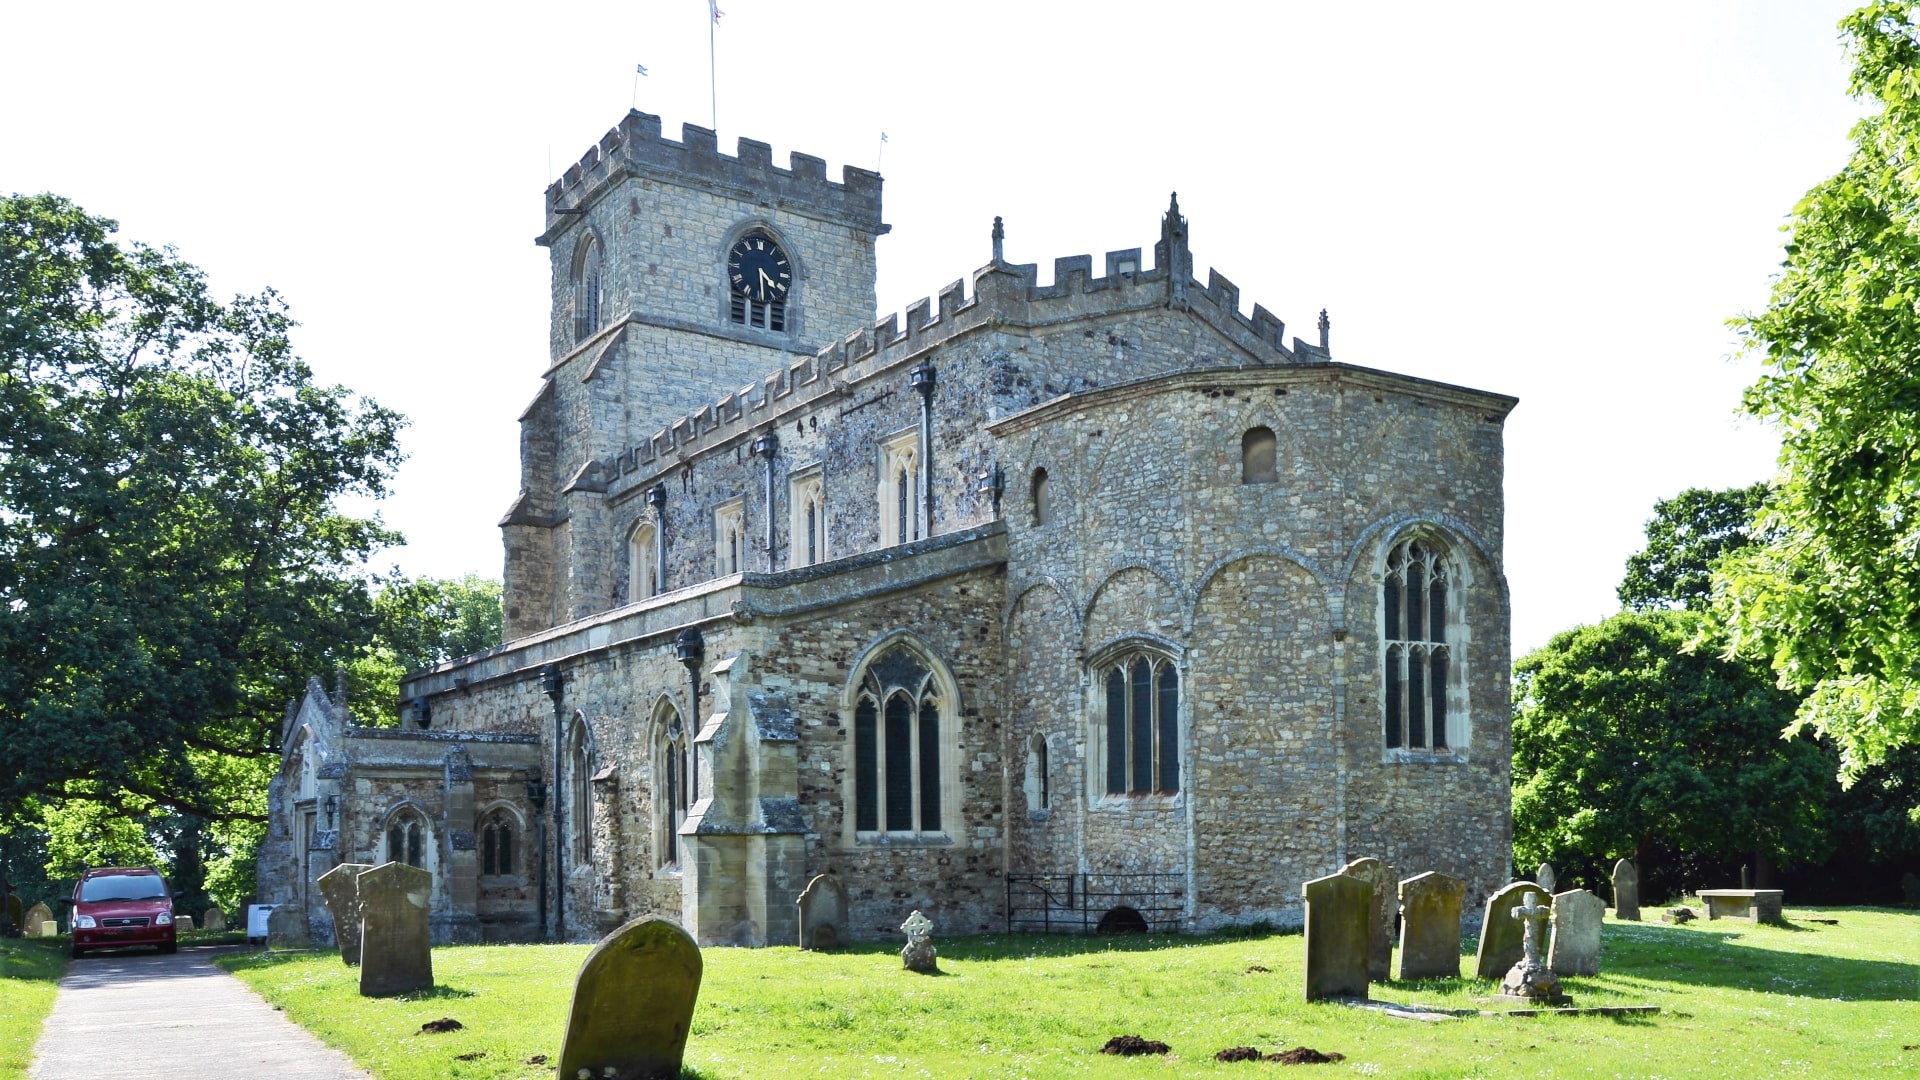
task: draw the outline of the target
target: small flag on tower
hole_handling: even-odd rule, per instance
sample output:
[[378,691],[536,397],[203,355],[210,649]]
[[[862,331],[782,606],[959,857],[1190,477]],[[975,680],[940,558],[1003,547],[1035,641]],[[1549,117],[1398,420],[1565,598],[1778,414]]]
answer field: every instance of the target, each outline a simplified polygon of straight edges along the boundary
[[722,18],[724,13],[717,7],[717,0],[709,0],[709,4],[712,20],[717,23]]
[[643,65],[636,65],[636,73],[640,76],[646,76],[648,73],[647,68]]

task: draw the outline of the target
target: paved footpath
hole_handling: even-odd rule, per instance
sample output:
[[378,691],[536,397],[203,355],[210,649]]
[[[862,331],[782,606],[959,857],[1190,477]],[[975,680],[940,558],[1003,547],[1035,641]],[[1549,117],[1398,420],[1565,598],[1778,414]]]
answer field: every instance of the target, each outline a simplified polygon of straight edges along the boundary
[[240,981],[209,963],[219,949],[189,948],[169,957],[148,952],[96,954],[72,961],[40,1039],[29,1075],[34,1080],[100,1080],[104,1078],[202,1078],[243,1080],[369,1080],[348,1058],[285,1018]]

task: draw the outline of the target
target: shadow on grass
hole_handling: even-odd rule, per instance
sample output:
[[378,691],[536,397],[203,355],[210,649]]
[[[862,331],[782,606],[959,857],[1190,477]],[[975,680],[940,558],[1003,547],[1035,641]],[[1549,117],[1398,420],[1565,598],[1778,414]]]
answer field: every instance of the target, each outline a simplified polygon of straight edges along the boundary
[[[1776,950],[1749,939],[1752,931],[1736,930],[1718,921],[1713,926],[1696,928],[1643,923],[1628,932],[1609,935],[1602,974],[1593,979],[1598,986],[1619,993],[1643,992],[1643,988],[1619,980],[1639,979],[1798,997],[1853,1000],[1911,1000],[1916,973],[1915,965],[1901,962],[1830,956],[1811,952]],[[1814,926],[1797,927],[1800,933],[1816,932]]]

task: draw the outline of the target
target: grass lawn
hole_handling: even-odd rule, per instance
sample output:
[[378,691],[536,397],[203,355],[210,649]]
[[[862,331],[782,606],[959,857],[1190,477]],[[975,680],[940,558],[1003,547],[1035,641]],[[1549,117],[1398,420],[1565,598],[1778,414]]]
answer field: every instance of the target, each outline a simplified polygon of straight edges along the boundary
[[26,1075],[43,1022],[53,1006],[58,980],[66,968],[66,939],[0,939],[0,1080],[12,1080]]
[[[1405,1077],[1660,1076],[1704,1080],[1730,1076],[1920,1076],[1920,914],[1877,909],[1790,909],[1787,929],[1722,921],[1681,926],[1606,922],[1601,976],[1563,980],[1578,1005],[1655,1004],[1665,1011],[1650,1017],[1480,1017],[1426,1024],[1332,1004],[1301,1001],[1303,940],[1296,934],[1246,938],[1047,938],[1000,935],[938,941],[944,976],[922,976],[902,971],[894,947],[864,946],[831,955],[787,949],[710,949],[688,1052],[688,1075],[706,1080],[773,1076],[1104,1077],[1259,1075],[1286,1065],[1214,1062],[1215,1051],[1246,1044],[1265,1052],[1302,1045],[1347,1056],[1312,1072]],[[552,1076],[529,1057],[557,1058],[573,979],[587,946],[473,946],[435,950],[436,989],[401,1000],[361,999],[352,972],[333,954],[236,954],[219,961],[295,1019],[384,1079]],[[1494,984],[1467,979],[1375,985],[1375,999],[1457,1008],[1490,1007]],[[1171,1056],[1124,1059],[1098,1053],[1107,1038],[1124,1033],[1167,1042]],[[441,1035],[417,1034],[423,1021],[458,1018],[466,1029]]]

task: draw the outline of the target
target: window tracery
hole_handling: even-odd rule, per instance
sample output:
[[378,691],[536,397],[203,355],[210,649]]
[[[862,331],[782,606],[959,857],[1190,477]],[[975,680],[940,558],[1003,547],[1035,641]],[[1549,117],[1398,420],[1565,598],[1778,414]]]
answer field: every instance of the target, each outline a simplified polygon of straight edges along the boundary
[[1179,673],[1172,659],[1138,649],[1125,651],[1101,665],[1104,694],[1104,720],[1100,736],[1104,751],[1106,792],[1109,796],[1178,794],[1180,787]]
[[942,743],[951,703],[944,701],[934,672],[922,657],[904,645],[894,645],[869,665],[861,680],[854,707],[854,818],[858,832],[939,833],[944,829]]
[[1456,740],[1449,730],[1450,693],[1455,665],[1449,623],[1458,599],[1452,595],[1452,575],[1445,554],[1436,542],[1426,538],[1413,538],[1397,544],[1389,553],[1383,585],[1384,735],[1386,748],[1447,752]]

